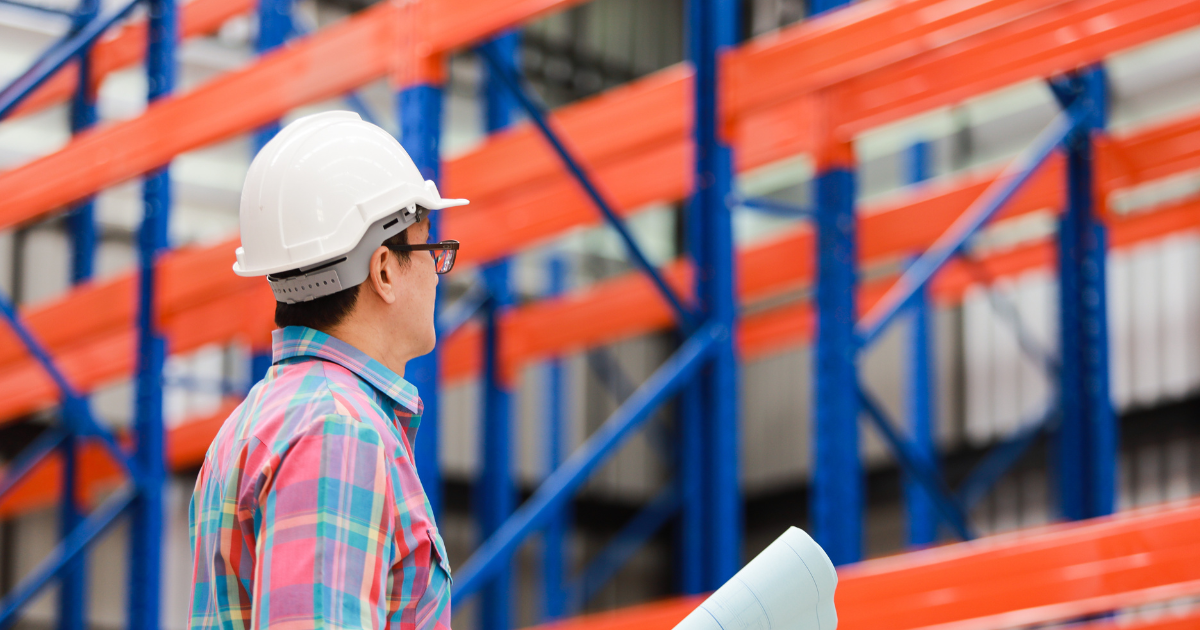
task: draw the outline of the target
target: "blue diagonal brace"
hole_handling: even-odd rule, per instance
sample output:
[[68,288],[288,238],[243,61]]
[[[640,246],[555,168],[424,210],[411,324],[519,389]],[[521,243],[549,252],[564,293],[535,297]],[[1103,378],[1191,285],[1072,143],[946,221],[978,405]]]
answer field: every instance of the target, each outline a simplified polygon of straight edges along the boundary
[[812,208],[798,205],[766,197],[744,197],[737,195],[731,195],[728,201],[729,208],[741,207],[769,215],[786,218],[811,218],[815,215]]
[[941,517],[963,541],[974,538],[967,519],[966,512],[939,475],[919,453],[911,441],[900,435],[895,426],[887,417],[882,408],[859,383],[858,396],[862,409],[887,442],[904,470],[921,484],[934,502]]
[[[1010,299],[994,291],[987,291],[990,309],[1005,322],[1016,337],[1018,348],[1033,362],[1041,366],[1048,378],[1057,380],[1060,369],[1060,359],[1037,341],[1022,318],[1016,306]],[[993,279],[978,260],[969,256],[964,256],[960,259],[966,262],[973,275],[984,284],[992,284]]]
[[938,239],[935,243],[914,262],[871,310],[860,321],[857,327],[857,335],[862,346],[871,345],[902,310],[918,289],[926,285],[939,270],[1017,193],[1067,136],[1087,115],[1087,109],[1081,105],[1075,105],[1061,113],[1043,130],[1026,150],[1019,154],[985,191]]
[[681,497],[677,484],[673,483],[663,490],[622,528],[616,535],[595,557],[574,581],[570,587],[572,614],[577,614],[583,607],[670,519],[678,510],[681,504]]
[[499,568],[499,560],[508,558],[531,533],[543,527],[552,515],[559,512],[572,494],[584,483],[591,473],[612,455],[638,427],[651,417],[654,411],[669,399],[696,374],[719,341],[726,339],[730,332],[724,327],[716,324],[706,324],[691,336],[630,398],[559,467],[555,470],[524,504],[490,537],[479,548],[459,571],[454,587],[453,605],[462,606]]
[[135,479],[140,479],[138,467],[118,444],[112,433],[98,424],[92,415],[86,398],[80,396],[70,384],[54,362],[50,355],[21,321],[7,295],[0,291],[0,312],[27,350],[57,386],[62,397],[62,415],[69,431],[81,436],[94,436],[100,439],[102,443],[111,455],[126,468]]
[[0,120],[6,118],[22,101],[73,58],[97,39],[113,24],[127,15],[140,0],[130,0],[123,4],[101,13],[73,34],[57,42],[44,52],[28,69],[0,91]]
[[0,5],[7,5],[31,11],[60,16],[65,16],[69,17],[75,15],[71,10],[63,9],[50,6],[33,3],[24,2],[17,0],[0,0]]
[[136,495],[134,488],[128,487],[111,496],[87,518],[82,522],[27,576],[0,602],[0,630],[7,630],[14,623],[23,606],[39,592],[68,563],[77,557],[84,550],[86,546],[107,530],[118,516],[128,507]]
[[13,490],[21,479],[35,468],[63,442],[68,434],[56,428],[52,427],[42,432],[34,441],[25,447],[3,471],[3,475],[0,479],[0,500]]
[[1040,436],[1055,429],[1060,412],[1056,401],[1035,420],[1026,424],[1023,428],[1003,442],[992,447],[983,458],[968,474],[955,493],[960,503],[969,510],[1017,463]]
[[650,262],[622,221],[613,210],[613,206],[602,194],[585,169],[582,162],[564,144],[559,133],[554,130],[544,107],[522,84],[514,69],[502,60],[495,50],[491,42],[477,48],[492,71],[513,94],[542,134],[589,197],[621,238],[634,261],[649,277],[672,308],[681,327],[688,332],[696,328],[696,316],[670,287]]

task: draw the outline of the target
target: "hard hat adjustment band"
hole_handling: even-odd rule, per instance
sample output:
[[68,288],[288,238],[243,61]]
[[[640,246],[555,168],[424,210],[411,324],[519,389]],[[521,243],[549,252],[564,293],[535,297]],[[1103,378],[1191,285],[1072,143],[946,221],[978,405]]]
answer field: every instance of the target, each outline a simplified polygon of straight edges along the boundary
[[268,282],[277,302],[282,302],[291,304],[308,301],[342,291],[343,287],[336,269],[328,268],[323,270],[285,278],[276,278],[268,277]]

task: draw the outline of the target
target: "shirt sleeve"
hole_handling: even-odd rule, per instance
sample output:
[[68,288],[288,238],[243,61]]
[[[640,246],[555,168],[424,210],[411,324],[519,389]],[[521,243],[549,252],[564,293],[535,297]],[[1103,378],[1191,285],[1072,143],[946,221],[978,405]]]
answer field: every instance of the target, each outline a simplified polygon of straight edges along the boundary
[[265,630],[278,626],[285,630],[385,628],[389,615],[389,576],[394,554],[393,537],[397,510],[390,480],[388,455],[378,432],[368,423],[332,414],[312,423],[281,456],[270,478],[262,481],[256,493],[256,565],[252,596],[253,626]]

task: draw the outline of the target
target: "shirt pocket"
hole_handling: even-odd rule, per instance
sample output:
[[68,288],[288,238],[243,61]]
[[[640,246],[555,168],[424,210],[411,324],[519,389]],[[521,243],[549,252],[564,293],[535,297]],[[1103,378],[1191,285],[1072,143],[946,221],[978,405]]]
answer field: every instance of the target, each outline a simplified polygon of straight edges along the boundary
[[432,564],[436,564],[442,568],[451,584],[453,580],[447,554],[445,549],[443,540],[438,530],[433,527],[428,527],[427,534],[431,543]]

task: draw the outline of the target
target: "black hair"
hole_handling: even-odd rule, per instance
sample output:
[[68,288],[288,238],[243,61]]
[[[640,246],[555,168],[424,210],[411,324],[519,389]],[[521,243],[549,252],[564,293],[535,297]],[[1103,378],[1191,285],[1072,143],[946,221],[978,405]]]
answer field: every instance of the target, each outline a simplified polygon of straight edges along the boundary
[[[276,302],[274,320],[277,327],[296,326],[303,326],[327,332],[342,323],[355,307],[359,291],[365,283],[335,293],[308,301],[294,303]],[[381,244],[392,250],[398,257],[402,265],[408,262],[410,252],[398,252],[393,248],[408,244],[408,228],[386,240]],[[271,275],[278,278],[284,278],[300,275],[300,270],[292,270]]]

